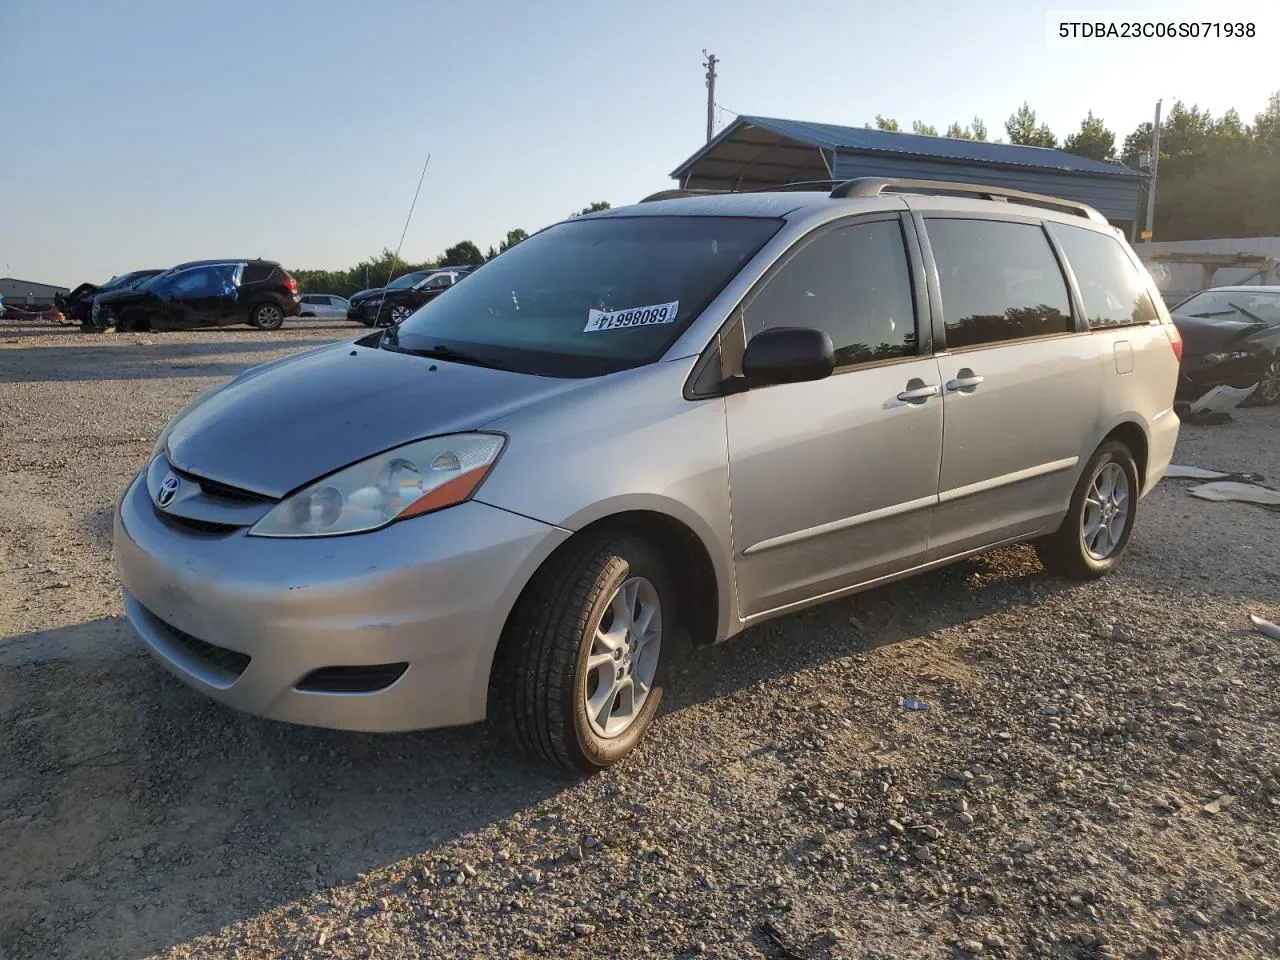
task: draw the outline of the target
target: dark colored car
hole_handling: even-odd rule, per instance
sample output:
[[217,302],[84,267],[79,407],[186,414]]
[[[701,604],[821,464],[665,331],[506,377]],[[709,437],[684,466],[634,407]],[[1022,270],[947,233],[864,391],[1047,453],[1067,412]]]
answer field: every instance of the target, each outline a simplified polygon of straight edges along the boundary
[[145,269],[114,276],[103,284],[82,283],[65,295],[55,295],[55,304],[67,320],[77,322],[84,326],[89,326],[94,298],[99,294],[113,291],[133,288],[144,281],[165,271],[158,269]]
[[1280,287],[1238,286],[1215,288],[1196,294],[1174,307],[1171,313],[1183,340],[1183,350],[1177,392],[1178,400],[1195,400],[1219,384],[1239,388],[1259,385],[1249,401],[1259,404],[1280,403]]
[[351,297],[346,317],[370,326],[400,323],[420,307],[453,286],[475,268],[469,265],[442,267],[432,270],[410,272],[397,278],[384,287],[360,291]]
[[231,259],[194,261],[178,265],[135,288],[100,294],[95,298],[92,324],[99,329],[114,325],[118,330],[155,330],[186,329],[245,323],[267,330],[279,329],[286,317],[300,314],[296,282],[277,262]]

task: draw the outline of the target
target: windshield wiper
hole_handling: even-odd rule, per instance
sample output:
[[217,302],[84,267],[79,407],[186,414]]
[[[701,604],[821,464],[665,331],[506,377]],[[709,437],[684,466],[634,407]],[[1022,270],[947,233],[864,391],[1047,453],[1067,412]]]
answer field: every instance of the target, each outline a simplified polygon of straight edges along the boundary
[[399,345],[398,338],[386,337],[384,341],[385,347],[394,351],[427,358],[441,359],[459,363],[494,369],[507,369],[506,365],[497,360],[439,344],[422,348],[412,348]]
[[1229,305],[1242,314],[1247,317],[1255,323],[1265,325],[1267,324],[1260,316],[1231,301],[1227,301]]
[[1234,310],[1223,310],[1219,311],[1214,311],[1190,314],[1190,316],[1197,318],[1210,318],[1218,316],[1224,316],[1232,314]]

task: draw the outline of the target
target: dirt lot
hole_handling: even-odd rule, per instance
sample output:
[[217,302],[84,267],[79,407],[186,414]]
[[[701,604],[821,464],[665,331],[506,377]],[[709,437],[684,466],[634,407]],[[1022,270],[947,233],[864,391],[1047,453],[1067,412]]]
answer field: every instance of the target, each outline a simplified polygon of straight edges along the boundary
[[[110,508],[166,421],[190,396],[245,367],[363,328],[313,322],[270,334],[251,330],[87,337],[67,331],[0,327],[0,897],[0,956],[7,960],[122,957],[714,956],[719,957],[1275,957],[1280,951],[1280,643],[1248,629],[1248,612],[1280,620],[1280,515],[1249,505],[1200,503],[1170,481],[1145,500],[1126,566],[1110,580],[1082,586],[1049,578],[1025,546],[762,626],[726,646],[690,654],[648,742],[632,761],[583,783],[562,780],[520,762],[479,728],[390,736],[355,735],[280,725],[233,713],[184,688],[152,662],[123,620],[110,560]],[[1280,409],[1244,411],[1235,425],[1184,429],[1178,462],[1280,477]],[[928,701],[928,713],[901,709],[903,695]]]

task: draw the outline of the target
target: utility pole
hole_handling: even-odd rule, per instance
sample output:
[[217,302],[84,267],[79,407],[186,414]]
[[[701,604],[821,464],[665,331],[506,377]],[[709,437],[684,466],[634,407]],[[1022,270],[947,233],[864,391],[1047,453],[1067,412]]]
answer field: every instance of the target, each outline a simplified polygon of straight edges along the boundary
[[1150,165],[1151,173],[1147,202],[1146,223],[1144,242],[1151,242],[1153,231],[1153,224],[1157,182],[1160,135],[1161,131],[1161,110],[1162,100],[1158,100],[1156,106],[1152,140],[1151,157]]
[[717,57],[713,54],[708,54],[704,47],[702,52],[705,58],[704,65],[707,69],[706,78],[706,85],[708,90],[707,107],[707,141],[710,142],[714,134],[714,123],[715,89]]

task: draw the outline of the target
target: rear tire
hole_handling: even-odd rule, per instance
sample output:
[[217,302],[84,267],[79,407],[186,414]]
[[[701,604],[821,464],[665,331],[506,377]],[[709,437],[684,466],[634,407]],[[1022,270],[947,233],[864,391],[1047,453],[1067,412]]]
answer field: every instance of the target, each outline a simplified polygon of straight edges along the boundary
[[254,307],[250,317],[250,323],[257,328],[270,331],[279,329],[284,323],[284,314],[280,307],[273,303],[261,303]]
[[663,638],[671,648],[676,629],[673,585],[659,552],[648,542],[633,536],[608,535],[587,541],[552,560],[537,573],[518,602],[504,632],[490,678],[490,716],[498,731],[533,757],[575,774],[591,773],[618,762],[633,751],[651,723],[662,698],[664,669]]
[[1084,469],[1073,492],[1067,514],[1058,530],[1033,544],[1042,563],[1049,572],[1071,579],[1082,580],[1096,579],[1108,573],[1118,565],[1127,547],[1135,519],[1140,488],[1136,463],[1128,447],[1118,441],[1108,440],[1099,447]]

